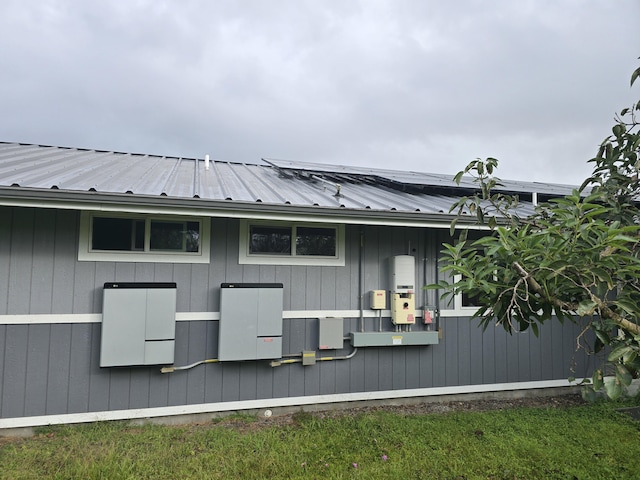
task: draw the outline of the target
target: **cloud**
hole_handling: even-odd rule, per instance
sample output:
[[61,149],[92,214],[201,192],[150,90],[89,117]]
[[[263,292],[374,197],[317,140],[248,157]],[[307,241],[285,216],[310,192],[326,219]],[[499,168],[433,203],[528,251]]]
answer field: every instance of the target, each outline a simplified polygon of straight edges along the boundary
[[183,156],[211,155],[217,159],[254,162],[261,157],[453,173],[475,157],[494,156],[501,158],[503,178],[579,182],[588,170],[585,162],[608,131],[614,113],[635,99],[627,78],[637,65],[639,3],[633,1],[495,1],[491,5],[475,0],[448,2],[408,0],[345,1],[179,1],[83,2],[79,0],[44,0],[37,3],[7,0],[0,23],[0,52],[5,66],[0,73],[0,89],[4,113],[0,121],[0,139],[5,140]]

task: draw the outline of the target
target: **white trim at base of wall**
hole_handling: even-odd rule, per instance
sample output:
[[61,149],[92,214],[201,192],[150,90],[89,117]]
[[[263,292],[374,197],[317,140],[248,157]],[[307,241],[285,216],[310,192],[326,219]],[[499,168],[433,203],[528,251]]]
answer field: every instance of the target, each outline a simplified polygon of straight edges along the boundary
[[353,393],[238,401],[176,406],[67,414],[9,418],[0,419],[0,429],[26,428],[50,425],[120,420],[134,420],[185,415],[191,415],[246,410],[252,410],[325,404],[364,401],[389,400],[395,399],[481,393],[553,388],[575,386],[580,380],[573,383],[565,380],[554,380],[457,386]]

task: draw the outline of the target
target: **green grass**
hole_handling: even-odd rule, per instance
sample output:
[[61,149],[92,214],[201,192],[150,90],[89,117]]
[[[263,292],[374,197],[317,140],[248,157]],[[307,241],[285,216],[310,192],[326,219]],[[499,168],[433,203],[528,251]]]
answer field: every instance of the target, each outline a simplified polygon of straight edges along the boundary
[[254,420],[244,415],[232,422],[220,421],[203,426],[132,426],[122,422],[43,428],[32,438],[0,443],[0,478],[5,479],[202,479],[294,479],[298,478],[345,479],[611,479],[640,478],[640,423],[614,410],[621,404],[603,403],[566,409],[518,409],[477,413],[473,412],[408,416],[383,411],[322,419],[309,413],[296,414],[291,425],[258,427]]

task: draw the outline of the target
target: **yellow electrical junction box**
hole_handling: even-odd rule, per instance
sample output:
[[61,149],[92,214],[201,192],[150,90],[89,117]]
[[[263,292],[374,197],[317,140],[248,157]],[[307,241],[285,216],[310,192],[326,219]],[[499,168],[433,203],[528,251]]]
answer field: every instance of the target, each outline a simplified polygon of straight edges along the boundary
[[384,310],[386,306],[386,290],[371,290],[371,300],[370,309],[375,310]]
[[392,323],[396,325],[408,325],[415,324],[415,299],[413,293],[392,293],[391,300]]

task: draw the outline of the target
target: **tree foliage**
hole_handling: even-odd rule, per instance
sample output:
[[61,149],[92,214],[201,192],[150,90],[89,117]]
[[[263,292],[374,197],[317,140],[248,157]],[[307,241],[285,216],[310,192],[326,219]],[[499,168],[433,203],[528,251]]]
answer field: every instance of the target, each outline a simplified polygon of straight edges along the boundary
[[[616,115],[611,135],[604,139],[595,157],[588,161],[593,164],[593,173],[572,194],[537,205],[533,214],[522,215],[523,208],[517,196],[505,193],[500,179],[494,176],[498,163],[497,159],[475,160],[454,177],[458,184],[464,175],[472,176],[478,187],[477,193],[459,200],[451,209],[458,217],[475,215],[478,223],[486,225],[490,233],[472,242],[462,230],[457,242],[444,245],[445,270],[451,274],[453,281],[444,281],[430,287],[444,290],[444,298],[463,292],[476,298],[481,306],[474,314],[484,328],[495,323],[510,332],[531,329],[537,335],[539,325],[551,319],[575,321],[580,318],[586,326],[576,343],[592,353],[607,352],[607,361],[603,368],[597,368],[591,379],[587,379],[585,393],[590,396],[603,387],[610,397],[617,398],[640,371],[640,185],[638,177],[640,166],[640,101]],[[593,331],[591,346],[587,344],[585,332]],[[632,76],[631,85],[640,75],[639,67]],[[454,219],[451,231],[457,226]]]

